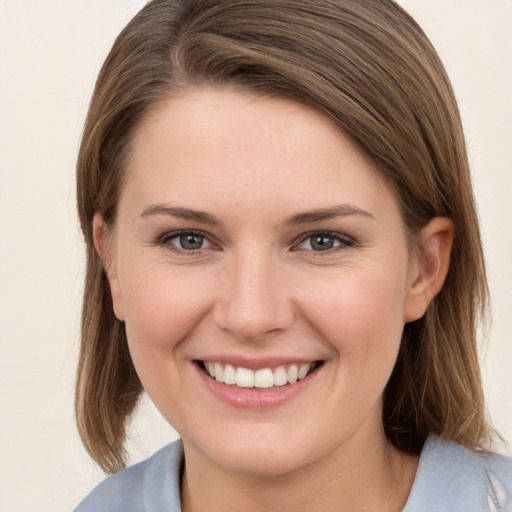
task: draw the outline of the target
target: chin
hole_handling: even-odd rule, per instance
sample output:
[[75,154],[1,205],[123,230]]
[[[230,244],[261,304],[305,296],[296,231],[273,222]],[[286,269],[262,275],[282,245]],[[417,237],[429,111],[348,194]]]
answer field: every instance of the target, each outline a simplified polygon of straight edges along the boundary
[[306,465],[303,455],[298,449],[275,451],[274,447],[268,448],[260,446],[239,451],[227,452],[219,455],[220,460],[215,461],[226,470],[235,473],[261,478],[282,476],[293,472]]
[[290,432],[278,432],[275,427],[261,425],[259,434],[253,429],[249,429],[237,435],[232,433],[227,436],[212,436],[213,439],[204,440],[201,447],[196,442],[193,448],[184,439],[185,451],[188,447],[201,452],[201,458],[207,458],[215,465],[220,467],[229,472],[256,477],[274,477],[289,474],[313,462],[321,456],[320,450],[314,452],[308,448],[307,438]]

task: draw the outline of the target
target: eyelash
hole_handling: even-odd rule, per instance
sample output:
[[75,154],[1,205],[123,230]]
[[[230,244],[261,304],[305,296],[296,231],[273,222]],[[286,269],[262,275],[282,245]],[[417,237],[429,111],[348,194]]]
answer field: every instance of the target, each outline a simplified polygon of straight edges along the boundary
[[197,250],[181,248],[171,242],[171,240],[176,239],[183,236],[193,236],[200,237],[212,245],[214,245],[207,234],[201,231],[195,230],[182,230],[180,231],[175,231],[166,233],[159,237],[156,241],[156,245],[165,246],[169,250],[178,254],[190,255],[195,254],[202,252],[204,248],[197,249]]
[[[318,250],[306,249],[307,251],[311,251],[317,256],[328,255],[338,251],[346,249],[355,245],[354,240],[346,236],[339,233],[327,231],[313,231],[301,236],[299,240],[299,246],[308,240],[311,240],[315,238],[325,238],[332,239],[339,244],[338,245],[324,250]],[[298,251],[302,249],[296,245],[294,250]]]
[[[354,246],[355,242],[350,238],[335,232],[325,231],[313,231],[303,235],[299,238],[297,243],[294,242],[293,251],[299,251],[303,250],[311,252],[317,256],[328,255],[341,250]],[[212,246],[216,245],[210,240],[209,235],[201,231],[195,230],[183,230],[165,233],[157,238],[154,245],[164,246],[169,250],[175,253],[189,256],[196,254],[201,254],[205,249],[209,249],[210,247],[194,249],[187,249],[181,248],[170,241],[183,236],[192,236],[200,237]],[[324,250],[306,249],[299,247],[308,240],[316,238],[322,238],[334,240],[334,244],[339,244]]]

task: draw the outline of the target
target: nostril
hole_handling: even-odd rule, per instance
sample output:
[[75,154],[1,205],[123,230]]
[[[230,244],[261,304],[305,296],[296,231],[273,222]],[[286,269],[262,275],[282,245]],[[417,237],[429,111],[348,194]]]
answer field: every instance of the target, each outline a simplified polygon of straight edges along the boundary
[[294,314],[290,307],[286,304],[278,304],[277,301],[269,301],[268,303],[256,305],[252,308],[247,304],[233,302],[220,304],[214,314],[214,322],[222,330],[230,333],[237,338],[244,341],[259,341],[274,337],[288,328],[293,324]]

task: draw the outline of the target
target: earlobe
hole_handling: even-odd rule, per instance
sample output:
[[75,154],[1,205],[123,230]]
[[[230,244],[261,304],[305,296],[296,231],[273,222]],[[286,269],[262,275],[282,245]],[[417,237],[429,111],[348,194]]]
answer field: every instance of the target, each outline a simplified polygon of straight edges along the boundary
[[415,252],[412,256],[414,260],[411,266],[410,282],[405,307],[405,322],[411,322],[422,317],[431,301],[440,291],[446,278],[449,268],[451,251],[453,242],[454,230],[453,222],[449,218],[437,217],[429,222],[419,235]]
[[112,298],[114,313],[119,320],[124,321],[124,310],[117,272],[116,260],[114,252],[113,243],[111,239],[110,229],[105,222],[101,214],[98,212],[94,215],[93,222],[93,237],[95,248],[103,264],[104,269],[108,279]]
[[93,219],[93,238],[96,251],[103,263],[106,272],[108,273],[109,261],[109,256],[107,248],[108,242],[108,237],[109,231],[104,220],[102,215],[98,212],[96,212]]

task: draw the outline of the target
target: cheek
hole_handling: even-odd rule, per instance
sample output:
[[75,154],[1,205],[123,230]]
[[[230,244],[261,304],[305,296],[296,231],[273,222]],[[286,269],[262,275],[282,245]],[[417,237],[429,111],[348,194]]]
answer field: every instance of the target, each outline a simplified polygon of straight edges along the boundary
[[120,281],[126,319],[125,321],[130,348],[139,346],[145,350],[155,350],[168,349],[178,345],[198,324],[201,318],[209,308],[211,300],[208,293],[209,288],[205,283],[205,276],[193,269],[173,269],[165,265],[156,264],[143,269],[139,266],[136,272],[127,267],[123,277]]
[[341,365],[350,362],[357,366],[365,364],[370,360],[376,366],[382,364],[387,367],[393,365],[400,344],[404,323],[405,280],[402,269],[395,272],[391,266],[384,272],[368,267],[356,269],[345,269],[307,287],[301,301],[303,310],[308,320],[329,344],[337,350]]

